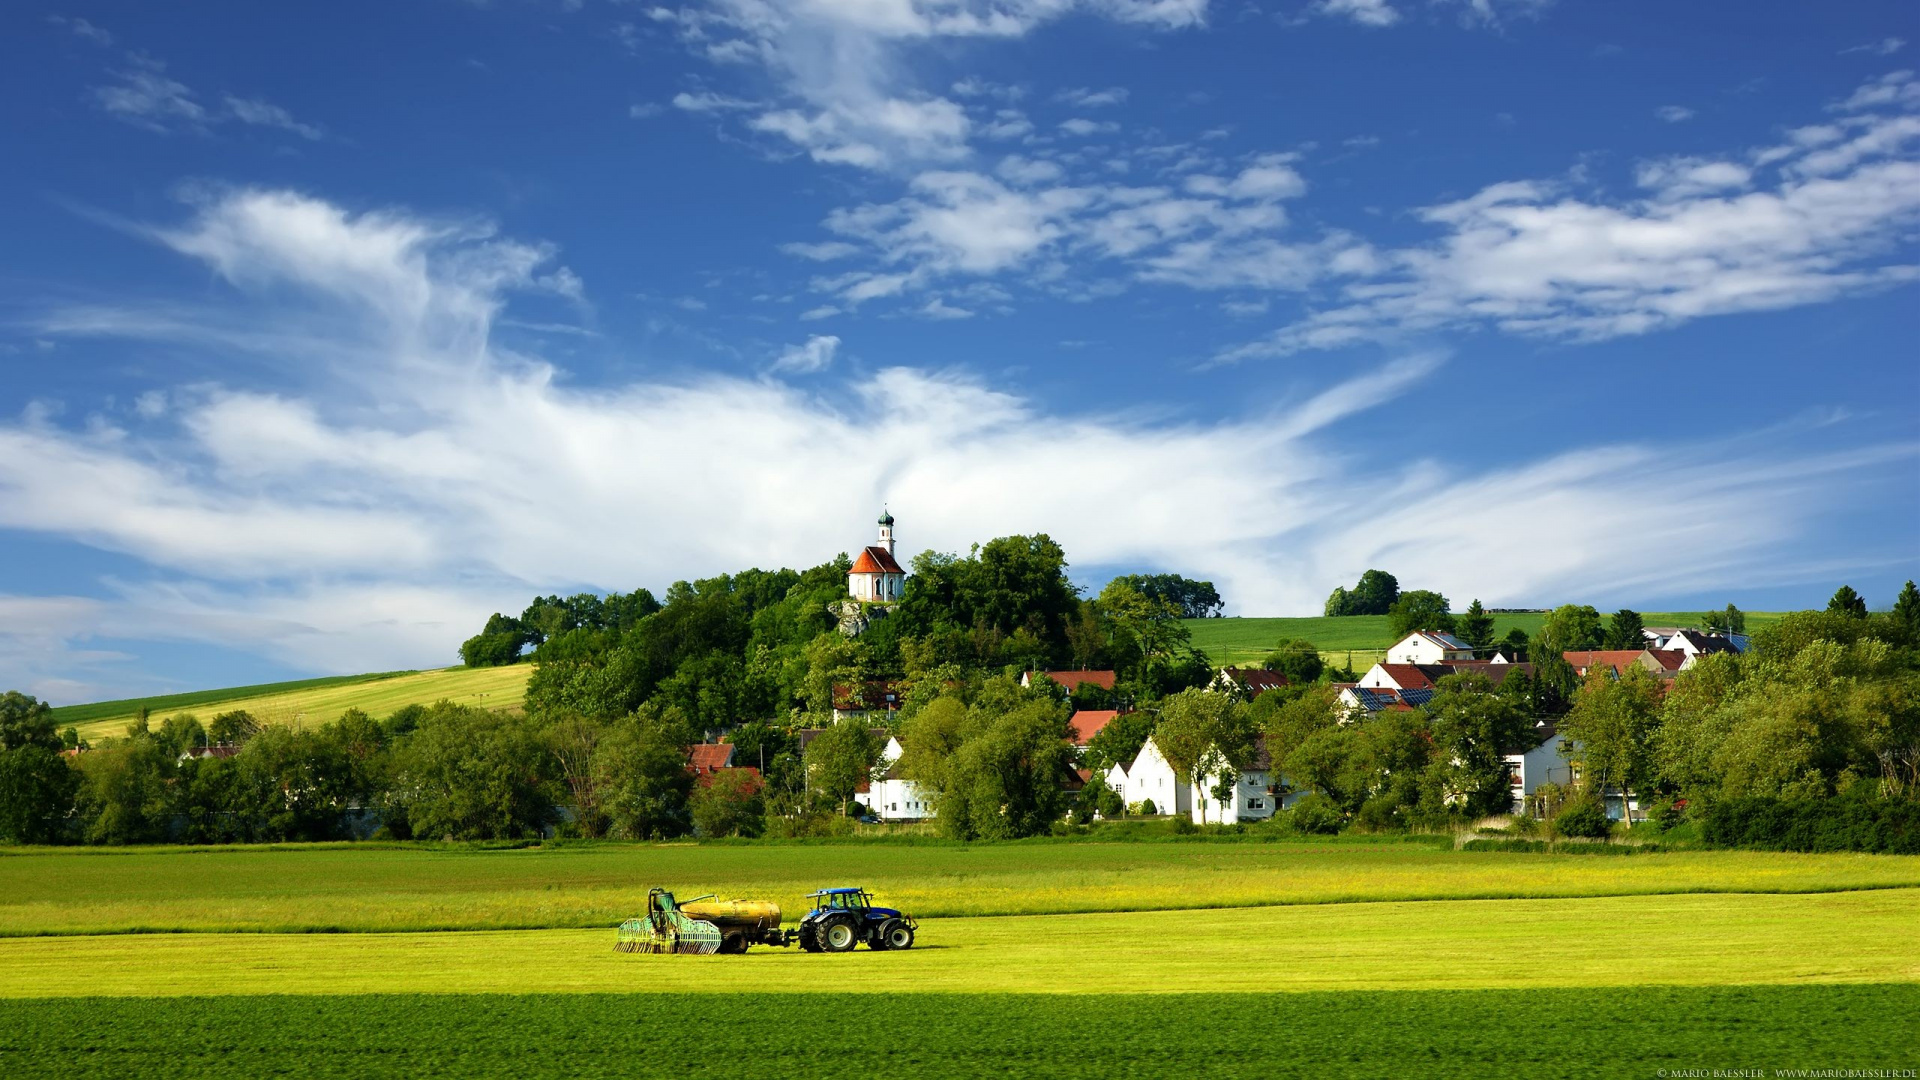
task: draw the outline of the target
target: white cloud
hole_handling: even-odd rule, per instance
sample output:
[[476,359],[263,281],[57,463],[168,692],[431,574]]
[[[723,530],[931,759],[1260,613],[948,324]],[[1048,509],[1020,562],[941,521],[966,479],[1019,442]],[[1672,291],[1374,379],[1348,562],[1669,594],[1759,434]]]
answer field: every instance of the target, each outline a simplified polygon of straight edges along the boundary
[[807,374],[820,372],[831,366],[841,343],[840,337],[829,335],[811,335],[804,344],[787,346],[774,361],[773,369],[777,371]]
[[[1781,546],[1828,512],[1838,492],[1911,475],[1911,446],[1807,454],[1777,439],[1728,447],[1600,447],[1474,472],[1435,459],[1365,471],[1324,444],[1326,429],[1402,396],[1437,369],[1437,356],[1414,356],[1294,398],[1250,401],[1244,414],[1207,422],[1056,410],[967,376],[884,365],[813,394],[771,379],[715,376],[584,387],[537,358],[503,351],[489,332],[514,293],[537,287],[545,248],[394,211],[358,214],[292,193],[240,190],[201,203],[188,223],[149,232],[236,287],[182,323],[67,319],[62,325],[165,334],[175,347],[194,348],[197,326],[262,327],[229,342],[259,341],[262,355],[342,358],[313,366],[298,395],[238,386],[173,386],[167,416],[131,431],[57,427],[46,413],[0,424],[0,524],[129,554],[146,565],[104,598],[0,596],[0,682],[68,693],[115,663],[88,643],[106,635],[215,642],[316,670],[353,671],[444,663],[489,610],[517,608],[531,593],[586,587],[627,589],[759,565],[812,565],[856,543],[875,503],[890,501],[909,549],[956,550],[993,535],[1047,530],[1084,566],[1163,567],[1214,579],[1240,612],[1314,611],[1328,586],[1380,561],[1452,595],[1515,602],[1574,596],[1595,601],[1758,582]],[[800,365],[828,365],[833,338],[818,335],[791,350]],[[1656,459],[1667,498],[1647,499],[1641,480]],[[1074,484],[1033,486],[1036,463]],[[1112,507],[1128,507],[1129,529],[1111,528]]]
[[1679,123],[1691,119],[1696,115],[1694,110],[1685,106],[1673,105],[1665,105],[1655,109],[1656,117],[1668,123]]
[[284,108],[259,99],[245,99],[227,95],[225,99],[229,113],[237,120],[245,124],[275,128],[292,132],[310,140],[320,140],[324,133],[316,126],[299,122]]
[[781,245],[781,251],[797,257],[814,261],[830,261],[849,257],[860,253],[863,249],[853,244],[837,241],[814,243],[789,243]]
[[1129,91],[1122,87],[1114,87],[1098,90],[1084,87],[1061,90],[1055,97],[1056,101],[1078,108],[1095,108],[1115,106],[1125,103],[1129,96]]
[[1856,53],[1865,53],[1881,56],[1888,56],[1901,50],[1907,43],[1903,38],[1889,36],[1878,41],[1848,48],[1841,50],[1841,55]]
[[710,92],[691,93],[681,92],[675,95],[672,101],[674,107],[683,111],[699,113],[747,110],[758,107],[757,103]]
[[1878,79],[1848,100],[1851,114],[1837,124],[1793,131],[1788,144],[1754,152],[1751,165],[1724,159],[1684,157],[1640,164],[1635,178],[1650,194],[1642,200],[1611,202],[1571,195],[1561,185],[1533,182],[1497,183],[1468,198],[1429,208],[1420,217],[1442,233],[1433,243],[1378,254],[1373,265],[1328,271],[1352,275],[1338,303],[1260,340],[1224,353],[1226,359],[1276,355],[1448,328],[1490,327],[1523,335],[1588,340],[1644,333],[1708,316],[1797,306],[1920,280],[1920,268],[1891,254],[1920,217],[1920,162],[1911,157],[1920,117],[1859,109],[1911,107],[1905,78]]
[[918,314],[922,317],[935,320],[954,320],[971,318],[974,314],[972,311],[946,304],[941,298],[935,297],[918,309]]
[[65,28],[76,36],[89,40],[100,46],[112,46],[114,39],[109,32],[83,18],[71,18],[58,15],[49,15],[47,19],[48,23]]
[[1121,126],[1115,121],[1095,121],[1084,118],[1072,118],[1059,124],[1058,128],[1068,134],[1081,137],[1118,131]]
[[1389,26],[1399,21],[1401,15],[1385,0],[1325,0],[1318,9],[1329,16],[1345,17],[1363,25],[1380,27]]
[[[778,99],[750,118],[749,130],[786,139],[820,162],[877,170],[956,162],[965,158],[976,126],[961,106],[915,80],[917,53],[944,39],[1001,39],[1022,37],[1038,26],[1078,11],[1162,31],[1202,24],[1208,0],[716,0],[708,7],[656,10],[655,20],[675,27],[685,45],[707,56],[761,64],[780,87]],[[946,91],[960,98],[1015,100],[1022,91],[968,77],[953,83]],[[987,122],[977,134],[990,140],[1017,137],[1031,130],[1025,119],[1002,117]],[[1088,91],[1090,104],[1116,102],[1125,91]]]

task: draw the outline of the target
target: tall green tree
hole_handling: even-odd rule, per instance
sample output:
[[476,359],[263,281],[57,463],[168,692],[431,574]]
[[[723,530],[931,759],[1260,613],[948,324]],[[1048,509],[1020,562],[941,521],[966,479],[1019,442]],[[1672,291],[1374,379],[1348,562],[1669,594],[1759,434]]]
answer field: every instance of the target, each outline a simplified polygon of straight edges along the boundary
[[597,744],[594,760],[595,784],[612,835],[634,839],[668,839],[686,834],[692,827],[689,802],[694,780],[687,766],[687,746],[693,736],[686,721],[675,710],[650,704],[633,715],[614,722]]
[[1280,643],[1279,647],[1263,661],[1263,667],[1284,675],[1290,685],[1301,686],[1310,684],[1319,679],[1326,666],[1315,644],[1304,639],[1291,639]]
[[804,752],[811,785],[817,799],[836,805],[843,811],[848,810],[859,786],[869,782],[879,763],[884,743],[872,735],[865,720],[849,718],[831,724],[814,737]]
[[1482,674],[1470,673],[1443,677],[1425,709],[1430,727],[1433,751],[1429,782],[1439,811],[1471,817],[1507,811],[1512,797],[1504,763],[1504,753],[1519,746],[1533,725],[1532,717],[1511,697],[1493,693],[1490,682]]
[[1724,634],[1745,634],[1746,622],[1745,614],[1730,602],[1723,611],[1705,613],[1703,617],[1704,625],[1709,632]]
[[1913,580],[1908,580],[1898,595],[1892,609],[1892,613],[1895,619],[1906,628],[1910,636],[1920,632],[1920,591]]
[[49,707],[32,696],[9,690],[0,700],[0,842],[43,844],[60,839],[81,779],[61,754],[62,742],[55,730]]
[[1485,658],[1491,655],[1494,642],[1494,618],[1485,609],[1477,597],[1456,622],[1456,633],[1474,648],[1476,657]]
[[407,819],[415,836],[424,839],[506,839],[536,835],[555,818],[556,770],[534,722],[521,716],[443,702],[429,709],[416,730],[405,738],[398,754],[396,785],[405,801]]
[[1827,605],[1827,611],[1853,617],[1864,618],[1867,614],[1866,600],[1849,585],[1841,585]]
[[1337,588],[1329,599],[1325,612],[1328,616],[1373,615],[1387,614],[1389,609],[1400,598],[1400,589],[1396,577],[1384,571],[1371,568],[1362,575],[1352,590]]
[[1397,641],[1416,631],[1425,630],[1451,634],[1455,627],[1454,618],[1450,612],[1450,603],[1444,595],[1429,590],[1412,590],[1401,593],[1389,609],[1389,636]]
[[1655,775],[1663,688],[1657,678],[1636,664],[1616,678],[1605,667],[1596,667],[1587,677],[1566,717],[1560,722],[1559,731],[1573,746],[1575,761],[1582,767],[1583,780],[1597,797],[1616,787],[1630,803],[1636,791],[1644,794]]
[[1599,612],[1590,605],[1567,604],[1554,609],[1546,615],[1534,640],[1536,647],[1531,658],[1537,663],[1543,659],[1543,652],[1557,655],[1569,651],[1601,649],[1606,639],[1606,630]]
[[1644,633],[1644,623],[1640,614],[1632,610],[1623,608],[1612,615],[1608,623],[1605,644],[1606,648],[1614,650],[1646,649],[1647,643]]

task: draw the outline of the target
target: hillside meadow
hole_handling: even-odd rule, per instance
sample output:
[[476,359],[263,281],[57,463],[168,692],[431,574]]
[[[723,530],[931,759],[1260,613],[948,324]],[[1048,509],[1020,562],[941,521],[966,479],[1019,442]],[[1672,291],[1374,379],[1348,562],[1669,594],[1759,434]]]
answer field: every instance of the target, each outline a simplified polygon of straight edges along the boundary
[[1905,985],[1702,987],[1645,986],[1604,994],[1588,988],[1511,991],[1300,992],[1287,990],[1283,972],[1251,972],[1213,992],[1180,995],[762,994],[371,995],[0,1000],[0,1073],[13,1077],[249,1078],[293,1073],[314,1077],[510,1076],[520,1080],[606,1076],[732,1078],[750,1061],[759,1075],[1103,1078],[1375,1078],[1383,1076],[1636,1077],[1713,1064],[1867,1070],[1911,1065],[1911,1019],[1920,1009],[1920,987]]
[[429,705],[440,700],[495,709],[520,707],[533,668],[531,663],[488,668],[458,667],[407,673],[357,676],[201,692],[154,699],[133,699],[109,704],[115,707],[100,716],[102,706],[74,706],[54,711],[56,724],[77,726],[83,739],[121,735],[143,704],[149,708],[151,724],[178,713],[193,713],[204,723],[219,713],[243,709],[265,724],[316,726],[335,720],[350,707],[381,718],[409,704]]
[[[1388,615],[1328,617],[1243,617],[1183,620],[1192,635],[1192,644],[1217,665],[1257,663],[1273,652],[1280,642],[1297,638],[1312,641],[1330,663],[1345,664],[1351,651],[1356,672],[1383,658],[1386,649],[1392,645]],[[1516,628],[1535,635],[1544,621],[1544,613],[1506,613],[1493,615],[1497,638]],[[1702,621],[1700,612],[1642,612],[1643,623],[1650,626],[1696,626]],[[1782,613],[1747,612],[1748,632],[1757,631],[1782,617]]]
[[1156,843],[1028,842],[964,845],[944,842],[571,844],[516,849],[458,845],[308,845],[125,849],[13,849],[0,854],[0,936],[180,932],[384,932],[611,926],[642,908],[649,886],[667,886],[684,898],[708,892],[778,901],[793,919],[806,908],[805,894],[825,886],[862,885],[889,903],[923,917],[1026,915],[1402,901],[1717,893],[1775,894],[1920,887],[1920,857],[1732,851],[1680,851],[1612,856],[1454,851],[1447,836],[1376,842]]

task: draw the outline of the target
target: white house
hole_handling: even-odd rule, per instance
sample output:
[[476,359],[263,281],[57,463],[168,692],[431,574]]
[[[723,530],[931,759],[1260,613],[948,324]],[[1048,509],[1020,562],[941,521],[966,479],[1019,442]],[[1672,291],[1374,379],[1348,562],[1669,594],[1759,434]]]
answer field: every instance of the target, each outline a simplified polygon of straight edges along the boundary
[[896,765],[904,750],[896,737],[889,737],[881,756],[884,770],[879,779],[873,781],[865,798],[861,799],[877,817],[889,822],[925,820],[936,816],[932,805],[918,784],[899,775]]
[[1524,812],[1527,800],[1542,784],[1551,783],[1566,786],[1571,782],[1572,772],[1568,762],[1559,749],[1560,740],[1553,724],[1543,723],[1536,726],[1521,746],[1511,748],[1502,756],[1508,767],[1513,797],[1512,813]]
[[1256,742],[1256,756],[1246,769],[1241,769],[1225,803],[1214,797],[1213,787],[1218,776],[1218,771],[1208,771],[1197,776],[1190,795],[1192,821],[1200,824],[1211,823],[1228,824],[1269,819],[1279,808],[1280,798],[1272,793],[1273,781],[1270,759],[1263,738]]
[[1678,651],[1687,655],[1689,667],[1693,657],[1720,652],[1745,652],[1748,640],[1745,635],[1722,636],[1685,628],[1656,627],[1643,629],[1643,633],[1651,643],[1652,649]]
[[1121,797],[1129,808],[1150,800],[1159,814],[1186,814],[1192,811],[1191,786],[1183,782],[1159,751],[1154,741],[1150,737],[1125,771],[1125,786]]
[[884,511],[878,520],[879,528],[878,542],[863,549],[853,562],[848,575],[849,595],[862,602],[892,603],[901,599],[906,575],[894,557],[893,517]]
[[1474,659],[1472,646],[1448,633],[1421,630],[1410,634],[1388,650],[1386,660],[1390,664],[1435,664],[1451,661]]

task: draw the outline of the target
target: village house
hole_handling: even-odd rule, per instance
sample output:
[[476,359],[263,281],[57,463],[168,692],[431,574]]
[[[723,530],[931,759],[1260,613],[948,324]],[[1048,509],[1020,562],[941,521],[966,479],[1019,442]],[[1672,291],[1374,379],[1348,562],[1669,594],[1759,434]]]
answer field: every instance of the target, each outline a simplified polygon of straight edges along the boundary
[[1271,762],[1264,736],[1255,740],[1255,757],[1245,769],[1240,770],[1225,802],[1216,798],[1213,788],[1219,777],[1216,770],[1196,775],[1190,795],[1192,821],[1196,823],[1234,824],[1239,822],[1265,820],[1281,808],[1281,798],[1276,795]]
[[1130,812],[1140,805],[1151,801],[1155,813],[1171,815],[1192,813],[1193,807],[1190,785],[1183,782],[1160,752],[1153,739],[1149,738],[1123,773],[1121,786],[1115,786]]
[[1671,679],[1691,663],[1693,657],[1679,650],[1642,649],[1638,650],[1571,650],[1563,652],[1563,658],[1582,679],[1593,669],[1609,671],[1616,679],[1632,667],[1639,667],[1662,679]]
[[1290,685],[1287,678],[1281,673],[1264,669],[1250,668],[1223,667],[1215,676],[1207,689],[1219,692],[1239,693],[1249,701],[1268,690],[1277,689]]
[[1429,702],[1434,694],[1433,687],[1402,689],[1394,687],[1368,687],[1353,683],[1332,684],[1338,690],[1337,699],[1344,711],[1342,722],[1349,722],[1358,715],[1375,713],[1385,710],[1410,711]]
[[1747,638],[1743,635],[1728,636],[1704,633],[1693,628],[1645,628],[1642,633],[1648,638],[1653,649],[1676,651],[1686,654],[1689,658],[1717,653],[1734,653],[1746,651]]
[[905,778],[899,771],[898,764],[904,750],[897,737],[889,737],[881,753],[882,772],[879,778],[871,784],[865,798],[860,799],[874,815],[887,822],[919,821],[934,818],[936,814],[929,799],[916,782]]
[[1070,740],[1076,749],[1085,750],[1094,736],[1122,712],[1118,710],[1080,710],[1073,713],[1069,720],[1070,732]]
[[895,683],[886,681],[875,681],[853,686],[836,684],[833,688],[832,715],[836,722],[848,719],[863,720],[869,722],[887,722],[898,711],[902,703],[902,697]]
[[1399,664],[1434,664],[1450,661],[1470,661],[1475,657],[1472,646],[1449,633],[1421,630],[1408,635],[1388,650],[1385,662]]
[[1571,783],[1572,771],[1560,748],[1560,743],[1555,726],[1549,722],[1540,722],[1527,736],[1522,745],[1508,748],[1503,754],[1512,788],[1512,813],[1525,813],[1530,799],[1542,785],[1549,783],[1565,786]]
[[1069,670],[1061,671],[1024,672],[1019,683],[1023,688],[1032,686],[1036,678],[1045,677],[1058,684],[1071,694],[1083,684],[1091,684],[1111,691],[1116,684],[1117,674],[1114,670]]

